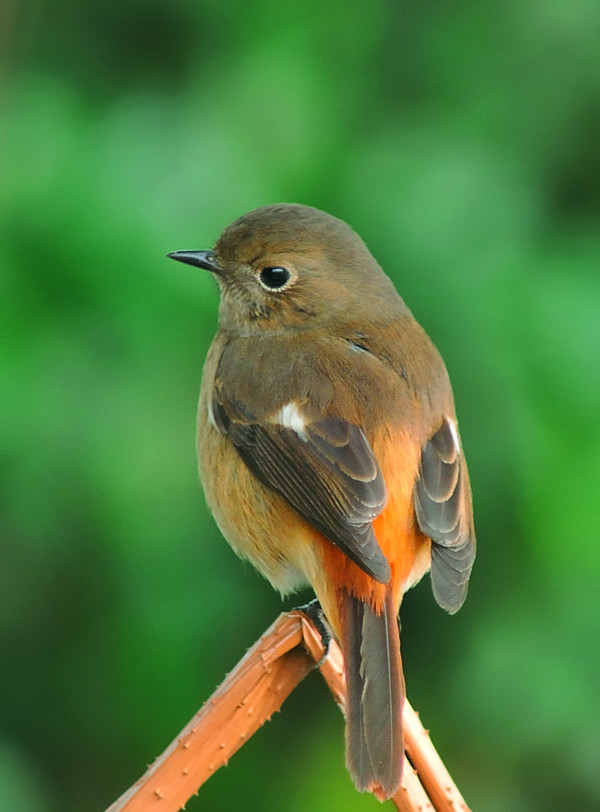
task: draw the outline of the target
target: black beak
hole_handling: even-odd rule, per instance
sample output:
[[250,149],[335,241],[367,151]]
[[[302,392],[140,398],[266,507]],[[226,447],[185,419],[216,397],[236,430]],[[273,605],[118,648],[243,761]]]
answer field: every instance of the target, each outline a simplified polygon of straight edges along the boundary
[[213,273],[219,274],[223,271],[218,264],[215,253],[211,250],[201,250],[197,251],[191,250],[169,252],[168,257],[187,264],[205,269]]

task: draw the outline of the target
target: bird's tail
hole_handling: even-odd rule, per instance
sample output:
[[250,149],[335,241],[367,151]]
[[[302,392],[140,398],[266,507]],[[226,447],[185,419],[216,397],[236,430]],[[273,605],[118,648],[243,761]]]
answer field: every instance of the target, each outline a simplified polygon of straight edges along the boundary
[[369,605],[344,591],[338,592],[342,645],[345,661],[347,688],[346,719],[346,763],[357,789],[375,791],[378,796],[388,798],[395,794],[401,781],[404,756],[402,717],[405,688],[401,661],[399,628],[391,589],[389,586],[382,610],[379,614]]

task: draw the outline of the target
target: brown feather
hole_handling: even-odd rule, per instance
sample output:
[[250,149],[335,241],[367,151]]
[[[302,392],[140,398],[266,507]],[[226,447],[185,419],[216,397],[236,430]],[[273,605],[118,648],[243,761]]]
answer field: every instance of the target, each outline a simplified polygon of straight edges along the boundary
[[331,418],[307,425],[302,437],[295,431],[276,424],[246,424],[229,419],[226,432],[242,459],[259,480],[280,494],[307,521],[341,549],[364,571],[379,582],[387,583],[391,576],[390,567],[380,548],[372,528],[372,520],[381,513],[386,501],[386,489],[379,466],[363,433],[357,427],[338,419]]
[[401,781],[404,756],[402,725],[402,711],[405,693],[401,661],[398,623],[391,588],[388,588],[385,602],[381,613],[377,614],[370,605],[342,590],[338,596],[347,684],[346,736],[346,755],[347,765],[357,788],[362,791],[376,791],[386,797],[394,795]]
[[439,605],[452,614],[460,608],[466,597],[468,583],[474,560],[476,543],[472,520],[471,496],[466,467],[458,442],[458,436],[447,416],[440,427],[423,447],[414,497],[416,515],[421,531],[433,541],[431,573],[434,596]]

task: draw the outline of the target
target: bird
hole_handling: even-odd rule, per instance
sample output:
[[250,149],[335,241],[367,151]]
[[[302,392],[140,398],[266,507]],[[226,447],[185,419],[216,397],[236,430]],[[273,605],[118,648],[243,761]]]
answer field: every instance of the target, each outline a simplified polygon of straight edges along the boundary
[[205,360],[198,408],[197,443],[200,476],[208,504],[224,537],[239,556],[249,560],[283,596],[310,585],[343,653],[347,691],[345,739],[346,765],[356,788],[384,799],[395,795],[401,783],[404,758],[402,715],[405,693],[398,616],[403,594],[429,571],[436,604],[453,614],[465,600],[476,548],[471,491],[448,372],[439,353],[358,234],[341,219],[311,206],[281,203],[252,210],[226,227],[212,249],[175,251],[167,256],[212,273],[220,290],[218,329]]

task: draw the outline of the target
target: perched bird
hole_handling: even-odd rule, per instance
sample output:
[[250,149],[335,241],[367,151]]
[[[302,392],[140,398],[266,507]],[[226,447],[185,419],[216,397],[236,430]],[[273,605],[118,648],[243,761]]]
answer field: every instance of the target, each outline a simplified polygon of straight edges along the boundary
[[248,559],[283,594],[310,583],[343,651],[347,684],[346,763],[357,788],[390,798],[400,786],[403,761],[402,709],[405,692],[397,615],[403,594],[430,569],[434,598],[443,609],[455,613],[464,601],[475,552],[470,484],[457,426],[450,380],[440,355],[358,235],[344,222],[322,211],[301,205],[281,204],[256,209],[227,226],[212,250],[173,252],[169,257],[211,271],[220,287],[219,328],[206,359],[200,396],[197,437],[200,473],[209,506],[225,538],[239,555]]

